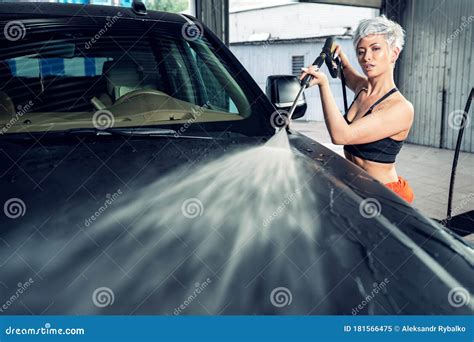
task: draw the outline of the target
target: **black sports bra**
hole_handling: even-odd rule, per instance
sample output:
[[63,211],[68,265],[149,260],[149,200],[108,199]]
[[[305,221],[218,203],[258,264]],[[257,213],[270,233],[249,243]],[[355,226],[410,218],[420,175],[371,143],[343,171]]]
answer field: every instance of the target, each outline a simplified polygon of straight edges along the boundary
[[[363,144],[347,145],[344,146],[344,150],[348,152],[352,155],[367,160],[382,163],[394,163],[397,155],[401,149],[403,142],[388,137],[372,142]],[[393,88],[373,104],[363,116],[370,114],[373,111],[374,107],[399,89]],[[359,95],[364,89],[362,89],[356,96],[353,101],[348,110],[348,112]],[[347,113],[343,117],[350,126],[352,122],[347,119]]]

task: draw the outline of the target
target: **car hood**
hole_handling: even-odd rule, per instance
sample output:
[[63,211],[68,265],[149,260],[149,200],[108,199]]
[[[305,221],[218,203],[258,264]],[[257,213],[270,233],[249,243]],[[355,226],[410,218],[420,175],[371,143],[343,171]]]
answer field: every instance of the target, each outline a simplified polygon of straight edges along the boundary
[[[1,216],[0,253],[2,298],[8,304],[2,312],[10,314],[388,314],[468,314],[474,312],[469,302],[459,305],[452,299],[474,292],[472,276],[474,261],[472,250],[457,237],[421,214],[358,168],[314,141],[293,132],[289,139],[296,163],[276,164],[279,168],[266,168],[273,159],[252,153],[252,167],[223,157],[251,151],[266,142],[266,138],[197,139],[104,137],[37,140],[3,143],[0,155],[0,182],[5,215]],[[288,180],[283,190],[280,181],[268,184],[268,179],[289,178],[291,168],[310,176]],[[220,175],[230,172],[236,174],[220,184]],[[16,203],[16,209],[7,210],[7,204]],[[269,210],[263,221],[261,211]],[[246,183],[256,184],[248,191]]]

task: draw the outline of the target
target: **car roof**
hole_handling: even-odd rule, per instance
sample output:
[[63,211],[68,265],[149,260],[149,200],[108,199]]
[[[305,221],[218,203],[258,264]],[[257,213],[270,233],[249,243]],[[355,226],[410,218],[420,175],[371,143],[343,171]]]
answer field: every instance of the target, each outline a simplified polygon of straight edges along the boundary
[[72,4],[37,2],[25,2],[19,3],[8,2],[4,3],[0,3],[0,15],[3,17],[24,17],[26,16],[40,18],[69,17],[114,17],[119,11],[122,18],[142,20],[154,20],[180,23],[184,23],[188,20],[184,16],[193,20],[197,20],[189,15],[183,15],[175,13],[148,10],[146,15],[135,13],[131,7],[107,6],[99,5]]

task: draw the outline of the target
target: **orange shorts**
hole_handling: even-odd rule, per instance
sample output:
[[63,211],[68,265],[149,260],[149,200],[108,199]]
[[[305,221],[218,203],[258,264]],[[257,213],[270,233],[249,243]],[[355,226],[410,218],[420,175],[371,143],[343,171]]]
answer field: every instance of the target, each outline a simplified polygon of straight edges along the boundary
[[403,177],[399,176],[398,178],[398,182],[393,182],[385,184],[386,186],[405,200],[410,203],[412,203],[414,199],[414,194],[412,189],[408,183]]

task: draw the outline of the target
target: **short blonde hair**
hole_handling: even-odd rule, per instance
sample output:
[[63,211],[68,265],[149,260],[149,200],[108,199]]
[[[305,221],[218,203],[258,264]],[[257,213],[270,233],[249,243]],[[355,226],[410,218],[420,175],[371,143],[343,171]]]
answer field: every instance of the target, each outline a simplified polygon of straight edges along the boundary
[[391,48],[398,47],[401,51],[403,48],[405,40],[405,32],[401,26],[397,23],[393,21],[386,18],[385,15],[374,18],[361,20],[354,34],[353,42],[354,44],[354,48],[357,49],[358,44],[360,40],[369,35],[375,34],[384,35],[386,41]]

